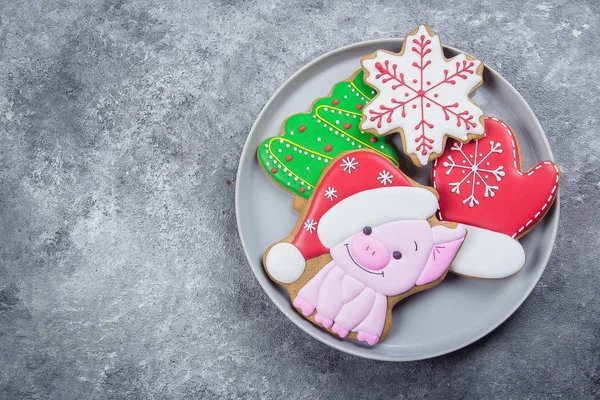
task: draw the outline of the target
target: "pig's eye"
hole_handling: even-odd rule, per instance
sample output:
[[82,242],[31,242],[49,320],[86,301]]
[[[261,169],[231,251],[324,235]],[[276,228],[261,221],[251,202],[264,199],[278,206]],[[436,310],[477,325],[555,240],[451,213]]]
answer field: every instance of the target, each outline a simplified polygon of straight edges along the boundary
[[402,253],[399,251],[394,251],[393,254],[393,258],[397,260],[401,259],[402,257]]
[[363,229],[363,233],[366,235],[371,235],[372,231],[372,228],[368,226],[364,228]]

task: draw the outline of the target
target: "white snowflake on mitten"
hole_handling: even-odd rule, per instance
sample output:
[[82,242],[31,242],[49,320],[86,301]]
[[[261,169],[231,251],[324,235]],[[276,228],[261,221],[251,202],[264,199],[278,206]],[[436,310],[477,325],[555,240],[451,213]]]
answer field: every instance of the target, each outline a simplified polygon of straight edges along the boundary
[[365,108],[361,128],[383,136],[400,130],[404,137],[404,151],[418,161],[418,165],[425,165],[435,157],[433,153],[441,154],[443,150],[444,136],[449,135],[461,141],[467,141],[470,135],[483,135],[482,110],[470,100],[469,95],[482,81],[482,62],[462,54],[446,61],[439,37],[431,32],[427,26],[421,25],[417,31],[407,36],[401,53],[395,54],[380,50],[362,60],[363,68],[369,73],[365,80],[380,92]]
[[453,152],[458,152],[458,162],[454,160],[451,155],[447,156],[448,161],[444,161],[443,165],[446,169],[446,175],[450,175],[453,169],[461,169],[464,176],[460,181],[448,183],[452,187],[451,192],[460,195],[462,186],[465,185],[469,191],[469,195],[461,202],[464,204],[468,203],[471,208],[481,203],[477,197],[477,193],[481,193],[480,187],[483,187],[483,198],[495,196],[496,191],[500,189],[498,185],[493,184],[493,177],[496,182],[500,182],[505,175],[504,166],[500,165],[493,165],[487,160],[490,155],[496,153],[502,153],[501,143],[496,143],[493,141],[489,141],[490,149],[486,154],[480,153],[478,149],[479,145],[484,140],[479,140],[475,142],[475,149],[473,153],[467,155],[463,150],[463,144],[455,142],[450,150]]

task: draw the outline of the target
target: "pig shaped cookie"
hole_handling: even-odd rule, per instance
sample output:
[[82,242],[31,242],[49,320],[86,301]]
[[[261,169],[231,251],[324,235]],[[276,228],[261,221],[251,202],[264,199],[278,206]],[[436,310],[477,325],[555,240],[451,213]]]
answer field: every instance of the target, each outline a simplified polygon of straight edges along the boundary
[[374,346],[388,334],[391,326],[391,311],[395,304],[412,294],[434,287],[443,280],[467,233],[464,227],[438,221],[435,216],[438,205],[438,197],[434,189],[420,185],[408,178],[387,159],[369,150],[343,153],[332,161],[320,180],[299,218],[295,229],[287,238],[273,245],[264,253],[263,264],[269,277],[289,292],[293,306],[307,319],[337,335],[359,340]]

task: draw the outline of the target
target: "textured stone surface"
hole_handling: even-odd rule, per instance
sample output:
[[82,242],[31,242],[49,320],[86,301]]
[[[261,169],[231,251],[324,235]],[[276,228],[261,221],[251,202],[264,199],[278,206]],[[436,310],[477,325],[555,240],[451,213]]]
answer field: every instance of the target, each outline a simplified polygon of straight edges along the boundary
[[[598,239],[600,190],[598,119],[600,8],[595,0],[546,2],[474,1],[468,9],[441,0],[410,5],[387,0],[359,10],[351,2],[241,1],[11,1],[0,2],[0,398],[272,398],[394,397],[588,398],[600,395],[600,243]],[[328,348],[294,327],[270,302],[247,267],[236,230],[233,183],[239,154],[252,123],[271,94],[296,70],[322,53],[365,39],[402,36],[422,22],[429,22],[447,43],[483,58],[519,90],[539,117],[563,172],[561,225],[551,263],[530,298],[507,322],[487,337],[461,351],[431,360],[406,364],[381,363],[356,358]]]

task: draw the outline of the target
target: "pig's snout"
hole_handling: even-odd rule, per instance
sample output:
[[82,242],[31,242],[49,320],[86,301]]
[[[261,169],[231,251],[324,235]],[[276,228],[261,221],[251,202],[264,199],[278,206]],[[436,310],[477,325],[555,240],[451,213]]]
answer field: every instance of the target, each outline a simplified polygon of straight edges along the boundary
[[362,266],[370,270],[380,270],[386,267],[390,260],[391,256],[390,252],[384,244],[372,236],[363,235],[359,235],[352,240],[350,244],[350,251],[353,258]]

